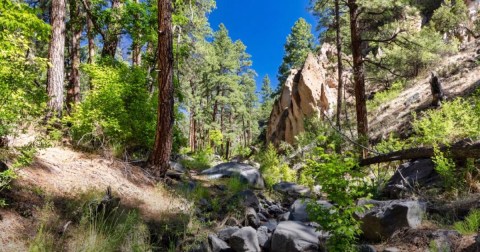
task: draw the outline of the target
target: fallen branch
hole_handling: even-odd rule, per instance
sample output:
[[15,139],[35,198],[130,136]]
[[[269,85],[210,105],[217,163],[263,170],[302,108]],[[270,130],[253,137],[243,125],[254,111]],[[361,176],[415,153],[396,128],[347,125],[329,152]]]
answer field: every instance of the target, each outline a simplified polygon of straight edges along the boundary
[[[373,164],[395,161],[400,160],[406,160],[424,158],[429,158],[434,156],[434,147],[418,147],[414,148],[388,153],[360,160],[360,166],[365,166]],[[450,146],[441,146],[440,150],[445,153],[449,156],[456,159],[475,158],[480,158],[480,141],[473,141],[470,139],[464,139]]]

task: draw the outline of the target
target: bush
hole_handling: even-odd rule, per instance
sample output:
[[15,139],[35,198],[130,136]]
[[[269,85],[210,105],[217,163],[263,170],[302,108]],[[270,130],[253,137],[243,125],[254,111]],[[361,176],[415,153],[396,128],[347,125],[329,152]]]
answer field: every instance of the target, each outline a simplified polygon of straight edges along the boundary
[[83,102],[76,107],[72,116],[65,119],[71,126],[72,138],[80,144],[92,144],[96,147],[110,147],[114,145],[119,145],[126,149],[149,149],[153,144],[155,134],[157,97],[148,93],[146,85],[146,76],[140,69],[128,67],[125,63],[104,61],[97,65],[83,65],[82,70],[89,76],[93,89],[87,93]]
[[476,234],[478,231],[480,227],[480,210],[478,209],[473,209],[465,219],[466,220],[454,223],[454,229],[463,235],[469,235]]
[[456,173],[455,172],[455,163],[450,159],[445,157],[443,153],[436,148],[435,148],[434,152],[435,154],[431,161],[433,161],[435,165],[435,169],[440,175],[443,179],[445,188],[448,190],[451,190],[455,188],[453,187],[459,187]]
[[327,209],[315,202],[308,205],[309,216],[322,227],[322,230],[327,231],[332,235],[327,242],[327,249],[333,251],[356,251],[354,246],[357,236],[361,234],[360,221],[355,218],[355,213],[364,211],[364,207],[355,205],[358,198],[369,196],[369,188],[364,180],[365,174],[359,171],[356,157],[349,153],[338,154],[334,151],[335,146],[330,144],[329,148],[318,147],[315,151],[313,158],[308,161],[305,171],[305,175],[314,178],[314,181],[322,186],[322,191],[327,194],[327,199],[334,203],[334,207]]
[[394,83],[393,83],[389,89],[376,93],[375,96],[373,100],[369,100],[367,101],[367,105],[368,111],[371,111],[377,109],[380,105],[384,104],[389,101],[390,101],[398,96],[402,91],[404,87],[404,83],[398,81]]
[[45,107],[46,101],[45,87],[41,85],[42,81],[39,77],[43,77],[47,64],[46,58],[36,57],[31,53],[35,43],[40,43],[48,41],[50,26],[37,17],[35,11],[26,5],[17,1],[5,0],[0,3],[0,44],[0,138],[7,135],[11,134],[13,130],[33,117],[41,115]]
[[293,170],[289,168],[287,164],[281,162],[279,157],[274,146],[270,143],[264,153],[260,155],[260,170],[265,181],[266,187],[271,188],[275,184],[282,181],[291,182],[295,182],[296,174]]
[[448,144],[457,140],[469,137],[474,139],[480,137],[480,102],[474,103],[460,98],[453,101],[444,103],[440,110],[431,110],[427,111],[424,117],[419,120],[414,113],[413,129],[417,135],[414,140],[422,144],[434,145],[439,144]]

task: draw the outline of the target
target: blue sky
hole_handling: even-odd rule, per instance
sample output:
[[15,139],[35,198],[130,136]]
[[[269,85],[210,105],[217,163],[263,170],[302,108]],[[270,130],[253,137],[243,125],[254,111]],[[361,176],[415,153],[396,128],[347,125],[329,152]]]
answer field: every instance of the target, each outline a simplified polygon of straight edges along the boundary
[[309,0],[217,0],[217,7],[209,17],[212,29],[217,30],[220,23],[224,23],[228,30],[233,40],[241,39],[247,47],[247,52],[252,55],[253,67],[256,71],[258,75],[257,80],[257,91],[261,86],[261,81],[265,74],[269,74],[274,90],[278,84],[276,77],[278,68],[281,63],[284,52],[283,46],[290,31],[296,20],[303,16],[312,26],[312,33],[315,29],[315,19],[308,11]]

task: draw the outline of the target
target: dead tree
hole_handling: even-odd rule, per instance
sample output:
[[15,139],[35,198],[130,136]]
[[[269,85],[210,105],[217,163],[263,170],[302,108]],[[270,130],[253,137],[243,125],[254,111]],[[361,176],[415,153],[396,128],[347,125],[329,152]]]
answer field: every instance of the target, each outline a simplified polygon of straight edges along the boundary
[[441,82],[440,82],[438,77],[436,73],[432,71],[431,75],[430,84],[432,95],[432,101],[431,105],[435,107],[440,107],[441,105],[441,103],[444,99],[444,94]]

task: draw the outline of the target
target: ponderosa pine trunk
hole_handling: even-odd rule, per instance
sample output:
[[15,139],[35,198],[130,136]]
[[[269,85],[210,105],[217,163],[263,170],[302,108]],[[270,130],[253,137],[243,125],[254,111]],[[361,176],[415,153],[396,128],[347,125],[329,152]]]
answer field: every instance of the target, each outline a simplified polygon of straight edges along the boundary
[[48,101],[47,108],[48,106],[47,119],[48,119],[54,116],[60,118],[62,114],[64,95],[64,61],[65,39],[65,14],[66,10],[65,5],[65,0],[52,0],[51,15],[51,19],[52,33],[49,48],[48,58],[50,63],[47,72],[47,87]]
[[93,29],[94,29],[94,25],[92,20],[90,16],[88,14],[87,16],[87,28],[88,46],[88,63],[91,64],[94,62],[95,52],[95,46],[94,37],[95,37]]
[[336,120],[337,126],[340,131],[341,128],[341,115],[343,87],[343,71],[342,54],[341,56],[342,50],[341,40],[340,27],[340,15],[339,0],[335,0],[335,19],[336,39],[337,57],[338,79],[338,86],[337,103]]
[[70,13],[71,23],[70,23],[72,38],[71,36],[70,55],[71,67],[70,72],[66,103],[67,107],[67,111],[70,112],[74,104],[80,103],[80,78],[79,74],[80,62],[80,41],[82,33],[82,23],[80,17],[80,6],[76,2],[76,0],[70,0]]
[[357,125],[357,131],[360,142],[365,148],[362,148],[362,157],[365,158],[368,154],[366,149],[368,146],[368,126],[367,111],[365,89],[365,79],[364,64],[361,52],[361,47],[362,41],[360,32],[358,19],[359,11],[359,7],[356,0],[348,0],[348,4],[350,15],[350,21],[351,41],[353,64],[354,89],[356,105]]
[[[132,42],[132,65],[135,66],[140,66],[141,62],[141,45],[139,41],[139,39],[137,36]],[[139,18],[138,14],[136,14],[135,13],[134,18],[137,19]],[[135,4],[136,2],[137,4],[141,1],[137,0],[135,0]]]
[[111,21],[108,25],[107,29],[105,32],[104,43],[102,51],[102,57],[104,57],[108,56],[114,58],[116,53],[116,51],[119,41],[119,35],[120,23],[119,25],[120,18],[116,16],[119,15],[118,10],[121,6],[121,1],[119,0],[112,0],[111,5],[111,9],[113,17]]
[[169,162],[173,143],[174,107],[173,70],[173,47],[172,24],[172,5],[171,0],[158,1],[158,78],[159,91],[158,89],[158,101],[157,124],[154,147],[149,159],[150,169],[153,176],[158,179],[164,176],[169,167]]

